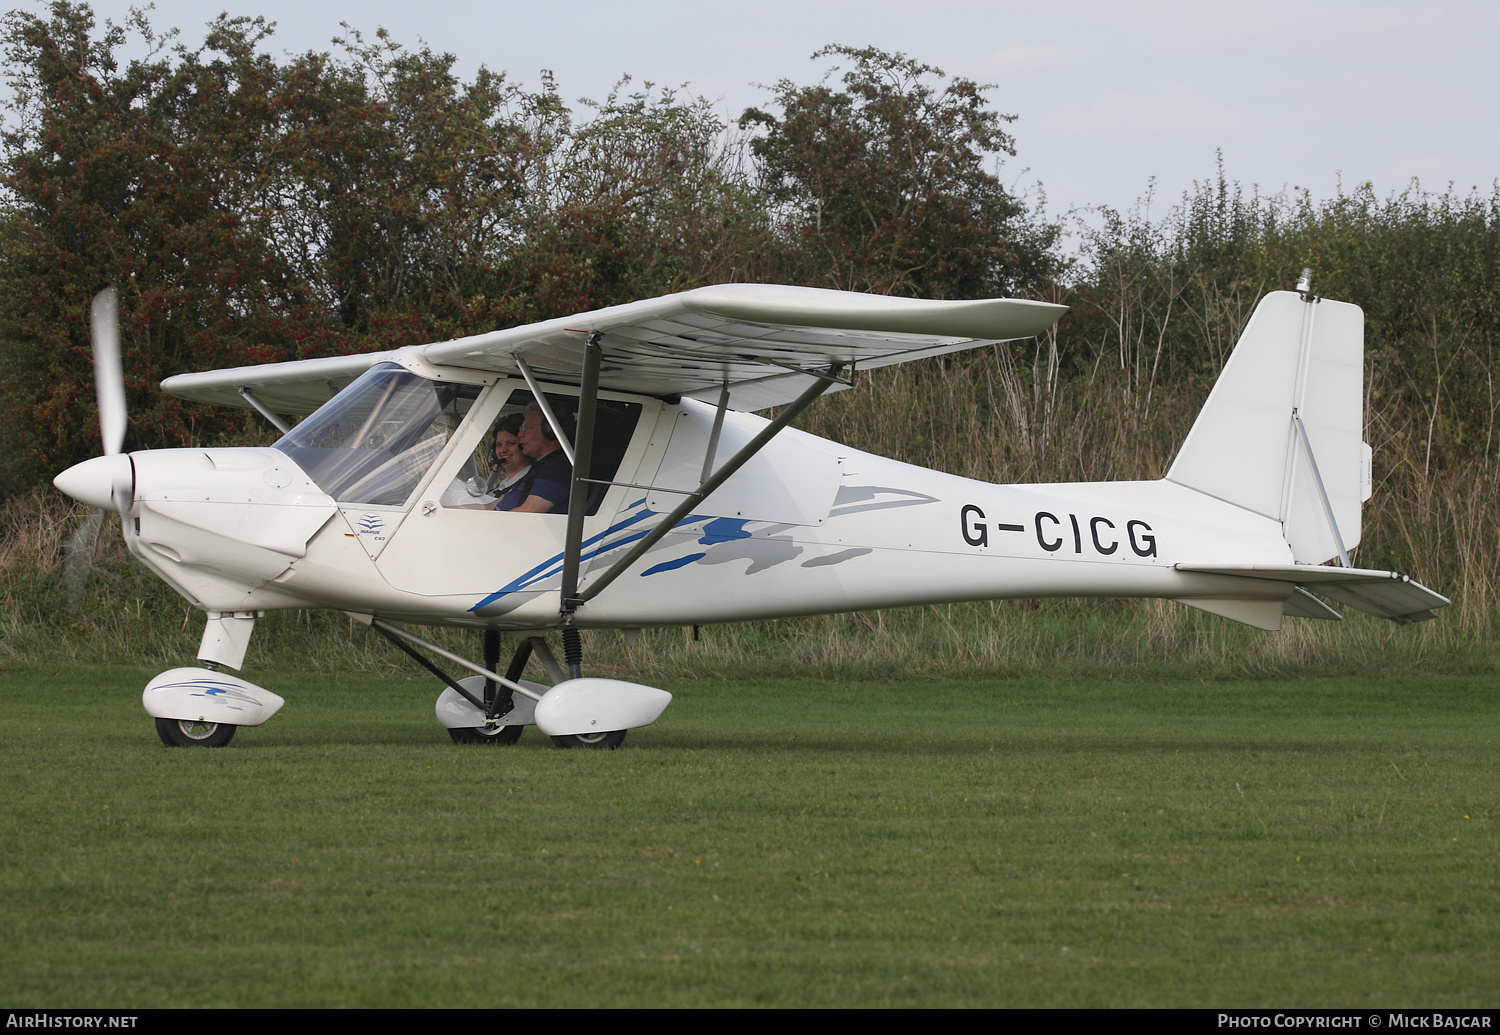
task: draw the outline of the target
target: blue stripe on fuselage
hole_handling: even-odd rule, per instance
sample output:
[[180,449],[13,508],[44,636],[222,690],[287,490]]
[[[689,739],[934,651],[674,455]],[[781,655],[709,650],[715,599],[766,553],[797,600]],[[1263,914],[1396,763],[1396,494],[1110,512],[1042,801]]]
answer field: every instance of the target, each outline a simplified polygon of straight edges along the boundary
[[[592,551],[588,549],[606,538],[650,517],[656,516],[656,512],[644,509],[581,543],[580,563],[638,541],[650,532],[640,532],[602,545]],[[538,565],[498,590],[484,598],[469,609],[472,614],[510,594],[540,582],[561,572],[564,555],[559,553]],[[690,515],[677,522],[674,528],[705,519],[704,515]],[[633,506],[644,504],[646,500],[640,499]],[[731,534],[728,538],[741,538]]]

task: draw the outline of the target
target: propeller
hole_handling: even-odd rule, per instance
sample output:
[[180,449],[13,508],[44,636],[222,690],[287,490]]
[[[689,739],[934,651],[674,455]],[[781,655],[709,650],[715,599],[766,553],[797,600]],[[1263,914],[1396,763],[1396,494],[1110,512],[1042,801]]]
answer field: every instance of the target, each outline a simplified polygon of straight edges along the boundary
[[100,429],[104,455],[71,467],[53,479],[56,486],[72,498],[96,507],[69,539],[64,548],[65,580],[70,601],[76,605],[94,556],[106,506],[120,511],[123,519],[133,495],[133,469],[128,456],[121,455],[127,422],[120,344],[117,291],[108,286],[96,294],[91,305],[91,337]]

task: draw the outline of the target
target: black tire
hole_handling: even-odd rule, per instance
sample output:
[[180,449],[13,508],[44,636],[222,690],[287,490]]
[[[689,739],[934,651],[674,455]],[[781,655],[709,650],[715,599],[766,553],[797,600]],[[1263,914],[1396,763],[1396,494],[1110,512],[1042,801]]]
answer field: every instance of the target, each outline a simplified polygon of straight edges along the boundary
[[619,730],[607,732],[588,734],[556,736],[551,738],[555,746],[562,749],[583,748],[598,750],[613,750],[622,745],[628,731]]
[[232,739],[238,726],[221,723],[207,723],[194,720],[183,720],[155,718],[156,732],[163,744],[169,747],[206,747],[213,748],[226,746]]
[[520,738],[525,728],[523,725],[509,725],[490,730],[483,728],[449,728],[448,732],[454,744],[474,744],[498,746],[514,745]]

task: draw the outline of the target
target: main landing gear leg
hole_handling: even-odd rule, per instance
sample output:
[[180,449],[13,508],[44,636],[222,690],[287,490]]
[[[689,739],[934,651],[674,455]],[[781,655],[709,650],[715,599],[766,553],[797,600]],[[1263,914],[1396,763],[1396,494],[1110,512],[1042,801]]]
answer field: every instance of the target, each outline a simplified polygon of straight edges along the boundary
[[[652,724],[670,702],[671,694],[657,688],[605,678],[568,678],[540,636],[528,637],[513,656],[507,675],[498,674],[498,643],[490,642],[486,657],[492,667],[484,667],[371,615],[362,619],[429,670],[448,686],[436,703],[437,718],[458,743],[508,743],[513,728],[534,722],[561,748],[613,749],[623,742],[626,730]],[[535,655],[556,683],[550,687],[518,678],[530,656]],[[455,680],[423,655],[423,650],[473,674],[461,681]],[[569,646],[569,662],[582,668],[581,641]],[[513,709],[503,712],[504,697],[490,688],[494,683],[512,694]],[[484,741],[468,739],[484,735]]]
[[[553,745],[561,749],[584,748],[599,750],[612,750],[620,747],[626,736],[627,730],[616,730],[604,732],[552,736]],[[581,637],[576,627],[569,623],[562,628],[562,636],[565,660],[569,679],[581,678],[583,653]]]
[[[456,744],[482,744],[506,746],[516,743],[524,731],[524,725],[494,725],[494,720],[510,712],[513,707],[513,691],[505,685],[490,679],[484,686],[484,705],[486,718],[492,721],[481,727],[449,728],[450,739]],[[498,671],[501,643],[501,636],[498,630],[485,630],[483,634],[484,666],[492,672]],[[519,679],[531,651],[530,646],[524,642],[517,647],[506,673],[506,678],[513,682]]]

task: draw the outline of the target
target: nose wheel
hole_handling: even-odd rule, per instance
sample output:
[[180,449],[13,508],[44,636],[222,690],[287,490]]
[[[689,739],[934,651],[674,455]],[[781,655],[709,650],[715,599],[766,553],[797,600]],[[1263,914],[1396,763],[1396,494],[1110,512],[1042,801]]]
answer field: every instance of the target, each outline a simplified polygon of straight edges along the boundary
[[155,725],[159,738],[167,747],[222,747],[229,743],[238,727],[230,724],[178,719],[155,718]]

